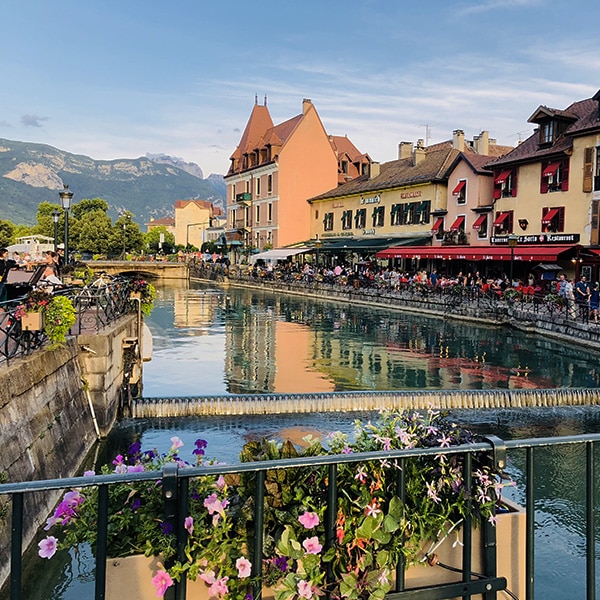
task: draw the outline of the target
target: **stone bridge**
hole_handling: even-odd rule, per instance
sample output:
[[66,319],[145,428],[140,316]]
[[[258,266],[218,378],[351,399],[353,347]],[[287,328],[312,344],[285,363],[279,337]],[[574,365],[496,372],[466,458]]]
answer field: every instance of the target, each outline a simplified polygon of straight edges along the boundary
[[103,271],[110,275],[128,275],[137,274],[142,276],[147,279],[158,280],[189,280],[189,273],[188,264],[181,262],[151,261],[100,260],[94,261],[86,261],[86,264],[97,273]]

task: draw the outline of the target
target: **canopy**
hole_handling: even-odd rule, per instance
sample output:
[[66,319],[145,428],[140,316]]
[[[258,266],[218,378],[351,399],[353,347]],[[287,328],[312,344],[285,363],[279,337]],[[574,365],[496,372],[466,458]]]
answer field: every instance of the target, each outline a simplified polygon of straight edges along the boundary
[[274,262],[278,260],[283,260],[295,255],[312,251],[308,248],[278,248],[255,254],[250,257],[251,262],[255,262],[258,260],[263,260],[267,262]]
[[[509,246],[443,246],[439,247],[425,246],[411,246],[413,247],[390,248],[377,253],[377,259],[405,258],[442,259],[446,260],[453,259],[471,260],[475,261],[482,260],[499,260],[506,261],[510,260],[513,254]],[[514,260],[521,261],[556,261],[561,254],[575,248],[575,245],[564,246],[552,245],[523,246],[514,247]]]

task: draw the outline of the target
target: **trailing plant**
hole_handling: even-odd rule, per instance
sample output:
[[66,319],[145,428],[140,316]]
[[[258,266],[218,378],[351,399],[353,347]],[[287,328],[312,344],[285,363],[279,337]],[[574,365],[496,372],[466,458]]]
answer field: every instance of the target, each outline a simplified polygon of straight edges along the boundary
[[151,283],[144,279],[133,279],[130,284],[130,292],[133,294],[139,294],[140,298],[142,315],[148,316],[151,314],[156,296],[156,289]]
[[76,319],[76,311],[71,300],[67,296],[56,295],[51,298],[49,303],[45,308],[44,332],[53,346],[58,346],[66,343],[66,336],[68,332],[75,323]]

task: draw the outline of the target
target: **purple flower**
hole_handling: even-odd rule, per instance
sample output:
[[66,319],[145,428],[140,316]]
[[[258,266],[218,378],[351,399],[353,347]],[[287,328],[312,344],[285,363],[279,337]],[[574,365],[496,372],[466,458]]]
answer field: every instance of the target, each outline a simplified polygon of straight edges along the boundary
[[189,516],[185,518],[184,522],[184,526],[187,531],[189,535],[192,535],[194,530],[194,521],[193,517]]
[[284,572],[288,571],[289,567],[286,557],[281,556],[277,556],[274,561],[274,565],[282,572]]
[[145,469],[144,465],[140,463],[140,464],[133,465],[129,465],[127,468],[127,472],[130,473],[144,472],[146,470]]
[[38,544],[39,549],[38,553],[41,558],[49,559],[53,557],[57,549],[57,544],[58,540],[53,536],[48,536],[42,540]]
[[171,523],[165,522],[161,522],[160,525],[161,532],[165,535],[170,535],[173,531],[173,526]]
[[131,505],[131,509],[133,510],[137,510],[141,505],[141,500],[139,497],[135,497],[132,502]]
[[141,442],[137,441],[131,444],[128,450],[128,455],[135,458],[139,456],[141,452]]

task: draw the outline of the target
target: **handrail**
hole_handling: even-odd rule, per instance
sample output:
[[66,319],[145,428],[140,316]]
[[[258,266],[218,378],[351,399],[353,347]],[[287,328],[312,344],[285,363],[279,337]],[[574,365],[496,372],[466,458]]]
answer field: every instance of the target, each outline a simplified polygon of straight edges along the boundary
[[[23,499],[26,494],[35,492],[96,486],[104,491],[100,496],[101,510],[106,512],[109,506],[101,501],[112,484],[163,479],[163,485],[176,492],[168,498],[177,505],[177,492],[189,493],[185,480],[205,475],[222,475],[238,473],[257,473],[256,497],[261,495],[265,472],[278,469],[330,467],[330,481],[334,482],[336,470],[340,465],[394,459],[403,460],[425,456],[447,454],[461,454],[465,456],[465,472],[469,469],[469,457],[478,452],[493,452],[497,466],[501,467],[505,451],[526,450],[525,494],[527,499],[526,529],[527,533],[525,566],[526,596],[519,600],[534,600],[534,524],[536,516],[532,481],[535,474],[535,453],[538,448],[562,445],[584,445],[586,450],[586,551],[585,555],[587,599],[595,600],[594,461],[594,447],[600,440],[600,433],[556,437],[534,438],[504,441],[494,437],[482,442],[446,448],[421,448],[336,455],[327,455],[233,464],[223,464],[148,472],[102,475],[38,481],[8,483],[0,485],[0,495],[11,495],[13,507],[11,582],[11,600],[20,600],[22,535],[23,529]],[[485,575],[476,579],[463,575],[462,584],[430,586],[416,590],[404,590],[403,577],[397,578],[396,589],[387,596],[388,600],[450,598],[460,595],[468,599],[473,594],[484,592],[486,599],[497,598],[495,591],[503,590],[506,583],[496,576],[495,564],[485,566]],[[336,493],[333,487],[327,495],[328,514],[335,514]],[[99,580],[96,584],[96,599],[104,598],[104,582]],[[105,559],[106,547],[96,549],[96,560]],[[100,529],[106,522],[107,514],[99,514]],[[471,544],[469,530],[465,529],[465,545]],[[258,513],[253,520],[261,527],[263,517]],[[177,598],[185,599],[186,594],[184,585]],[[97,573],[101,574],[105,572],[97,561]],[[256,539],[261,540],[262,532],[255,531]],[[262,507],[263,502],[256,502],[255,506]],[[467,560],[465,570],[471,572]],[[98,542],[107,541],[99,535]],[[404,485],[400,477],[400,488]],[[253,552],[261,552],[255,547]]]

